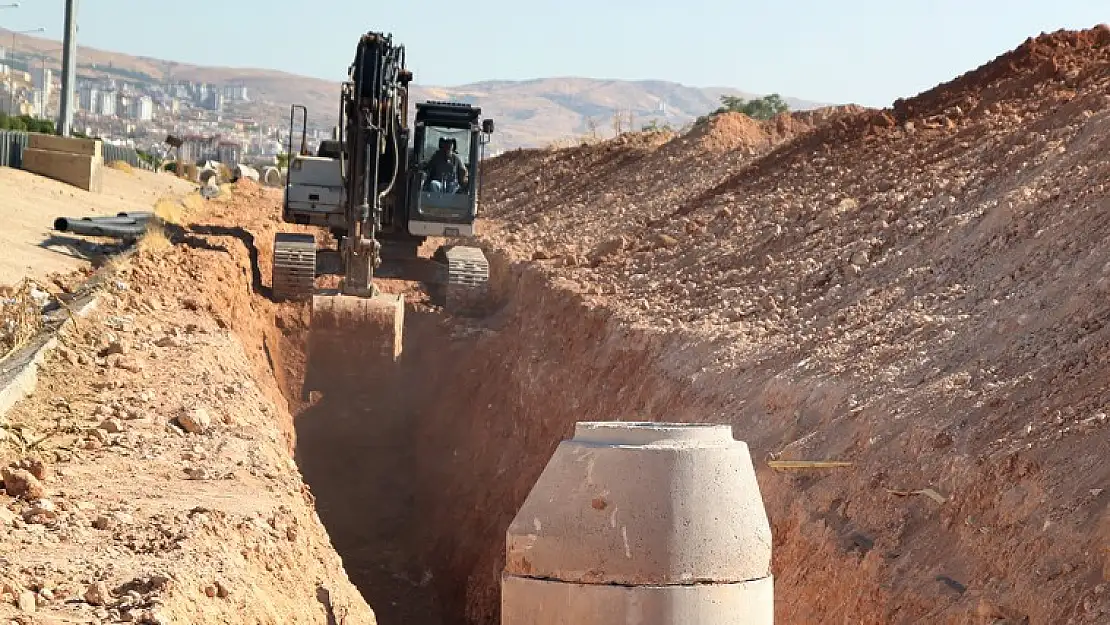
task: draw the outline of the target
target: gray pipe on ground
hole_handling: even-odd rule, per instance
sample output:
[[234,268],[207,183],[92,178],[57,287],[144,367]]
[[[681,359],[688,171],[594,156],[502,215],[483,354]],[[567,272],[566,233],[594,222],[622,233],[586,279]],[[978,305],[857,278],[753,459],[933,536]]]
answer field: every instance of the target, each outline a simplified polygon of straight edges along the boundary
[[57,218],[54,223],[54,229],[63,232],[71,232],[75,234],[90,236],[99,236],[117,238],[135,238],[142,235],[146,229],[146,222],[138,223],[133,221],[123,222],[114,222],[94,221],[83,219]]
[[502,576],[501,625],[605,625],[632,623],[647,625],[771,625],[773,621],[773,578],[771,572],[771,531],[746,443],[733,439],[730,426],[665,423],[579,422],[573,439],[561,442],[507,531],[507,560]]
[[71,232],[82,235],[101,236],[120,238],[130,238],[139,236],[144,232],[149,221],[156,218],[153,212],[138,211],[134,212],[120,212],[113,216],[84,217],[80,218],[62,217],[56,218],[53,224],[54,229],[61,232]]

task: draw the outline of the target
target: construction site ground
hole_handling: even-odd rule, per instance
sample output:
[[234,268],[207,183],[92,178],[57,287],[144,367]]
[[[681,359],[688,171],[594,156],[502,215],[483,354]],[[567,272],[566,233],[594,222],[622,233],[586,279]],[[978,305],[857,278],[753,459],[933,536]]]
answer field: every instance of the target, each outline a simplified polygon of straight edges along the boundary
[[[1045,34],[965,76],[882,111],[850,107],[787,115],[765,122],[726,114],[684,136],[643,132],[573,149],[512,151],[487,163],[482,243],[491,262],[495,308],[486,319],[448,318],[418,282],[385,281],[386,290],[406,292],[405,352],[399,364],[369,371],[348,387],[303,399],[308,306],[269,298],[269,257],[274,231],[310,231],[280,223],[280,191],[244,183],[190,212],[120,263],[94,311],[68,327],[44,364],[38,390],[5,416],[0,457],[6,494],[0,501],[0,617],[22,622],[497,624],[505,529],[558,443],[582,420],[655,420],[729,423],[751,449],[773,531],[776,623],[1100,624],[1110,621],[1110,422],[1110,252],[1102,243],[1110,229],[1110,29]],[[850,464],[833,468],[775,469],[769,460],[833,460]]]
[[102,255],[95,242],[51,230],[54,220],[59,217],[107,216],[126,211],[150,211],[159,198],[176,198],[190,192],[195,186],[184,180],[139,169],[105,167],[102,192],[94,193],[19,169],[0,167],[0,225],[0,285],[11,285],[26,277],[42,281],[55,273],[68,273],[88,265]]

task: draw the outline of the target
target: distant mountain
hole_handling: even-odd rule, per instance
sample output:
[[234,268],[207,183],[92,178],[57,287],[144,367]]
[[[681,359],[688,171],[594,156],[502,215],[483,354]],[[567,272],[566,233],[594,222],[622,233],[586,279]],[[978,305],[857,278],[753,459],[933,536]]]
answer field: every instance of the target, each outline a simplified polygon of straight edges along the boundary
[[[462,101],[482,106],[484,115],[497,121],[493,149],[509,149],[521,146],[537,146],[588,134],[592,125],[600,135],[612,135],[617,111],[625,116],[624,127],[628,128],[627,116],[631,113],[635,128],[654,121],[677,128],[718,107],[722,94],[752,98],[760,95],[723,87],[699,88],[658,80],[609,80],[572,77],[556,77],[517,81],[493,80],[457,86],[415,85],[410,99],[417,101],[428,99]],[[272,70],[250,68],[206,67],[81,47],[78,55],[79,75],[113,77],[118,79],[154,83],[182,80],[245,85],[253,102],[245,112],[270,123],[287,123],[289,104],[303,104],[309,109],[310,121],[320,127],[331,127],[338,117],[339,83]],[[48,67],[60,68],[59,42],[17,34],[17,53],[32,53]],[[783,96],[792,109],[802,110],[826,105]],[[3,30],[5,42],[10,40],[11,33]]]
[[[618,110],[624,117],[623,125],[627,129],[629,112],[636,128],[653,121],[659,125],[668,124],[677,128],[720,106],[720,95],[730,95],[752,98],[758,95],[727,88],[698,88],[665,81],[637,81],[558,77],[518,81],[488,81],[452,87],[416,87],[413,96],[422,99],[452,99],[480,105],[484,114],[497,120],[497,145],[508,148],[520,145],[541,145],[558,139],[577,137],[589,133],[591,121],[599,134],[612,135]],[[811,109],[825,105],[783,96],[792,109]]]

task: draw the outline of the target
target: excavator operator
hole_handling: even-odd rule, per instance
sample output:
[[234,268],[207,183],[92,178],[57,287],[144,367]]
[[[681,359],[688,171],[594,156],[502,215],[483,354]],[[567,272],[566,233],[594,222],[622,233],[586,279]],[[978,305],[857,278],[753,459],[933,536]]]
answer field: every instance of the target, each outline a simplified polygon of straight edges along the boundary
[[452,149],[452,140],[442,136],[439,140],[438,149],[424,166],[423,170],[429,173],[429,181],[428,185],[431,191],[439,193],[453,193],[457,192],[461,184],[466,185],[467,169],[457,154]]

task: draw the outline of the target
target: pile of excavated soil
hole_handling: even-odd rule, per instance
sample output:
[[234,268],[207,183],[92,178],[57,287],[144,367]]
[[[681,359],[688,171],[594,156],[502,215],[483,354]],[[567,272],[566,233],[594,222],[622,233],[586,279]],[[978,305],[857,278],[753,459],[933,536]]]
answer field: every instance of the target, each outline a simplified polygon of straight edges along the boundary
[[[465,600],[475,624],[495,614],[499,535],[556,442],[579,417],[710,420],[731,423],[758,458],[846,460],[851,469],[775,473],[759,462],[759,480],[774,525],[777,620],[786,623],[822,622],[831,614],[852,622],[1013,623],[1103,623],[1110,617],[1110,470],[1108,466],[1110,311],[1102,296],[1110,284],[1110,251],[1099,243],[1110,234],[1110,30],[1044,34],[955,81],[881,111],[845,110],[768,153],[727,166],[688,168],[701,154],[672,154],[672,167],[652,159],[655,153],[547,152],[490,162],[488,243],[545,275],[574,305],[549,294],[543,304],[525,304],[521,288],[538,297],[540,278],[518,278],[513,317],[533,350],[501,366],[527,370],[530,381],[488,372],[473,394],[493,407],[475,423],[463,418],[452,432],[455,464],[443,477],[442,492],[470,492],[450,510],[465,520],[460,532],[490,540],[485,552],[453,547],[456,574],[471,579]],[[489,397],[502,384],[522,397],[503,409]]]
[[[624,251],[646,226],[711,191],[720,180],[747,167],[756,158],[811,127],[804,121],[787,116],[759,123],[740,113],[729,113],[715,117],[681,137],[662,132],[631,133],[608,141],[560,150],[517,150],[486,162],[482,190],[485,197],[497,199],[485,204],[484,213],[495,222],[480,225],[491,235],[496,229],[498,245],[527,248],[536,259],[551,259],[569,266],[589,266],[612,254]],[[591,224],[572,233],[563,224]]]
[[787,114],[781,115],[782,120],[777,123],[761,122],[741,113],[729,112],[713,116],[697,126],[674,143],[678,151],[697,149],[710,152],[725,152],[741,148],[745,148],[752,153],[764,151],[775,143],[774,138],[768,130],[779,129],[788,130],[787,119],[793,119]]

